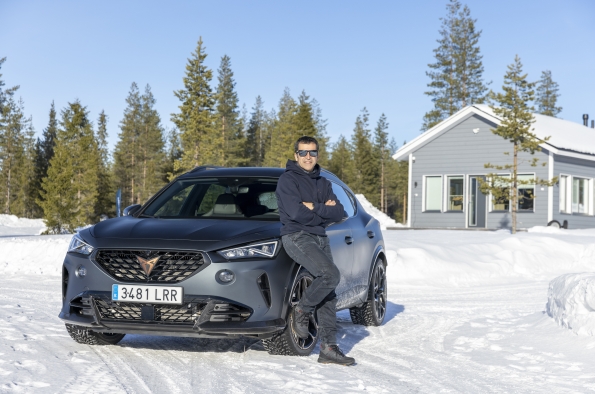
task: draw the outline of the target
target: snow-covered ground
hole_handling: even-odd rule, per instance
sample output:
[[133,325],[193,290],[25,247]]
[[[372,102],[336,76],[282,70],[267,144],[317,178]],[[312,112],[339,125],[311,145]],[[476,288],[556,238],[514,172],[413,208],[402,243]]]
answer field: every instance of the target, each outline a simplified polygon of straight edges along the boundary
[[45,231],[46,227],[42,219],[33,219],[19,218],[13,215],[0,214],[0,237],[7,236],[36,235],[38,235]]
[[356,194],[356,197],[360,203],[364,208],[365,211],[375,217],[379,222],[381,226],[382,230],[386,230],[388,226],[389,227],[404,227],[403,224],[397,222],[371,204],[366,198],[363,194]]
[[[57,315],[61,305],[60,266],[71,236],[0,237],[0,392],[85,392],[134,393],[138,392],[271,393],[281,392],[346,393],[367,391],[381,393],[434,392],[532,392],[555,393],[595,391],[595,337],[578,331],[567,316],[577,316],[575,302],[592,287],[595,268],[595,231],[534,229],[529,233],[488,232],[387,230],[383,232],[389,256],[388,276],[389,298],[386,321],[382,327],[365,327],[352,325],[347,311],[338,312],[340,346],[358,361],[354,367],[327,366],[316,363],[317,353],[305,358],[269,356],[259,342],[250,339],[220,340],[129,335],[118,346],[98,347],[79,345],[70,339]],[[554,297],[560,310],[551,315],[566,317],[557,321],[546,314],[549,287],[550,304]],[[591,272],[580,276],[555,278],[565,274]]]

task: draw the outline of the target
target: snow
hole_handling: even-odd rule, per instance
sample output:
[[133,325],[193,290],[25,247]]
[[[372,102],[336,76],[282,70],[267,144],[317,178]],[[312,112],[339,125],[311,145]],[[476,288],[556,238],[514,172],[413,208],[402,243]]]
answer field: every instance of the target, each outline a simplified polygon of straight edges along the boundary
[[591,273],[569,274],[563,275],[556,278],[550,282],[548,293],[548,299],[546,310],[549,316],[562,326],[572,330],[579,335],[586,335],[595,336],[595,273]]
[[45,231],[46,227],[42,219],[34,219],[18,218],[17,216],[13,215],[0,214],[0,236],[29,235],[38,235]]
[[318,352],[304,358],[268,355],[259,341],[251,339],[206,339],[129,335],[117,346],[90,346],[78,344],[71,340],[57,316],[61,306],[60,269],[71,235],[39,236],[20,236],[26,227],[12,227],[13,233],[0,238],[0,392],[82,392],[109,393],[132,392],[194,392],[267,393],[284,392],[339,393],[366,392],[380,393],[411,392],[595,392],[595,366],[592,361],[595,344],[593,333],[595,266],[595,230],[569,230],[534,228],[525,233],[422,230],[383,231],[387,250],[389,299],[385,323],[379,327],[356,326],[351,323],[348,311],[338,312],[338,338],[341,349],[357,359],[354,367],[327,366],[316,363]]
[[389,227],[404,227],[402,224],[398,223],[394,220],[371,204],[366,198],[363,194],[356,194],[356,197],[366,212],[370,214],[379,221],[382,230],[386,230],[388,226]]
[[[595,130],[584,126],[583,124],[549,116],[538,114],[533,114],[535,119],[533,126],[534,132],[539,138],[543,139],[547,137],[552,137],[546,142],[558,148],[567,149],[582,153],[595,154]],[[499,118],[488,105],[480,104],[475,104],[474,107],[495,117]]]

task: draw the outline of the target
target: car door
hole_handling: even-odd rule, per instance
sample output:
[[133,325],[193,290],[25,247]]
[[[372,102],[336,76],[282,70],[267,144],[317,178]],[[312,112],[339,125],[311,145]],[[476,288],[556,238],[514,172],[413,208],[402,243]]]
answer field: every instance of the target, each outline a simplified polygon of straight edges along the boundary
[[350,220],[353,216],[354,212],[353,206],[344,189],[339,185],[331,181],[333,191],[343,206],[347,217],[346,221],[329,226],[326,230],[329,240],[334,261],[341,273],[341,280],[336,290],[339,305],[351,296],[351,290],[354,286],[353,269],[353,257],[354,253],[353,248],[353,238]]

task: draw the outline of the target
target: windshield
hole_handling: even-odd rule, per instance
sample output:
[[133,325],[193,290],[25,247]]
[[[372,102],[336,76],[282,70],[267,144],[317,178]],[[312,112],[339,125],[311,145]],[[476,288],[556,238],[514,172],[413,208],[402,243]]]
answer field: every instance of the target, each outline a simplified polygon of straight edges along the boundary
[[191,218],[253,220],[268,220],[279,221],[279,216],[275,191],[278,179],[272,178],[261,178],[223,177],[219,178],[186,179],[177,181],[169,187],[143,210],[141,217]]

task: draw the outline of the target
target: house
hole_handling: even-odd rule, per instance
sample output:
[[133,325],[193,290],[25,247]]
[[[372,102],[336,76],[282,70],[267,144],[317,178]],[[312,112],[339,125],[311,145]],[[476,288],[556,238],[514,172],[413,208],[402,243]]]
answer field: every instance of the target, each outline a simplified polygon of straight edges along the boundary
[[[397,160],[408,160],[409,166],[407,213],[407,226],[413,228],[431,228],[494,229],[511,227],[511,208],[509,199],[493,201],[492,196],[482,194],[479,188],[479,179],[485,179],[486,174],[495,172],[504,176],[508,172],[485,168],[484,163],[501,164],[511,164],[513,144],[490,131],[502,121],[487,105],[473,105],[463,109],[403,146],[392,157]],[[595,228],[594,204],[595,190],[595,129],[576,123],[543,115],[535,114],[534,133],[541,139],[552,137],[541,145],[541,150],[533,155],[520,151],[518,173],[521,178],[528,180],[538,178],[548,180],[558,176],[557,184],[550,187],[533,184],[519,186],[519,191],[525,198],[520,199],[516,223],[519,229],[550,224],[557,225],[567,221],[569,228]],[[540,160],[535,168],[530,163],[534,157]],[[510,152],[511,156],[506,156],[503,152]]]

